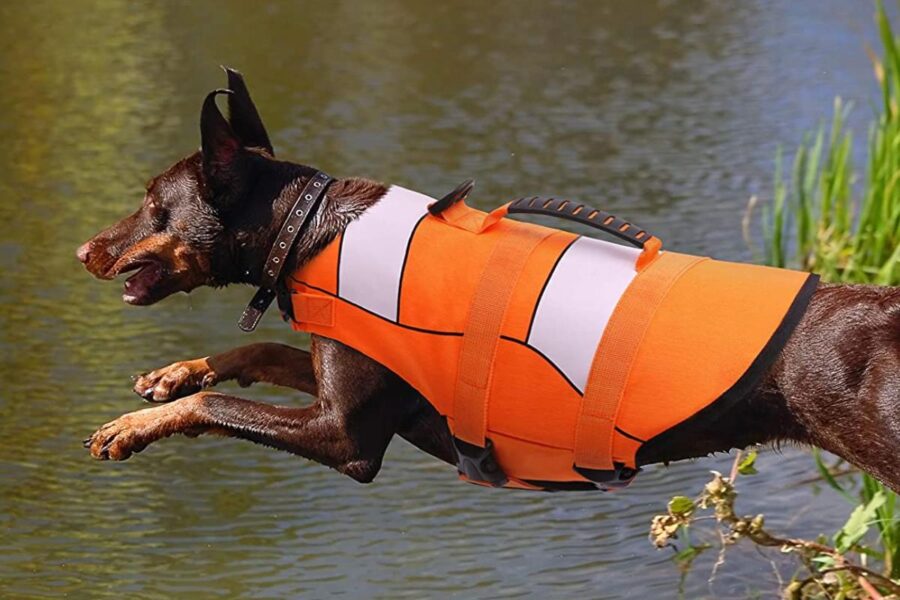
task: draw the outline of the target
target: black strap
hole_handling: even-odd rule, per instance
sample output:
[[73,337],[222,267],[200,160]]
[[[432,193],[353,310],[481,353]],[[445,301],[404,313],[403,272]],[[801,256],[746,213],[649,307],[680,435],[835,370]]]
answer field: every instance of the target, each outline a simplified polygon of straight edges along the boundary
[[314,214],[314,208],[317,202],[333,179],[323,172],[316,172],[304,187],[281,227],[264,265],[260,281],[260,286],[238,321],[239,328],[246,332],[252,332],[276,296],[276,286],[289,254],[300,235],[305,229]]
[[573,201],[539,197],[526,197],[515,200],[511,203],[508,210],[509,214],[521,213],[547,215],[571,220],[592,226],[617,237],[639,248],[643,248],[646,241],[653,237],[650,233],[635,226],[604,211]]

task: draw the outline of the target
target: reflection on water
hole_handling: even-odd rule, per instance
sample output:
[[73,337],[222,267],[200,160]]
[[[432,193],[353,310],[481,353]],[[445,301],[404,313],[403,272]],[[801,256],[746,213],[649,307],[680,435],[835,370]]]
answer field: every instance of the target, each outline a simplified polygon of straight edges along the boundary
[[[868,2],[616,3],[379,3],[50,2],[0,4],[0,355],[0,596],[289,596],[340,593],[352,597],[627,597],[634,589],[653,597],[673,597],[679,573],[665,552],[654,552],[646,541],[647,520],[673,493],[697,491],[710,468],[725,468],[727,458],[649,469],[628,492],[611,495],[540,495],[492,491],[456,483],[453,471],[397,441],[376,484],[365,487],[295,457],[228,440],[167,440],[124,464],[92,463],[79,443],[94,427],[141,404],[129,391],[129,375],[181,358],[204,355],[248,341],[233,324],[251,290],[202,291],[141,310],[123,305],[117,285],[92,281],[73,258],[76,245],[138,203],[145,179],[198,145],[197,117],[202,96],[225,80],[215,66],[223,62],[244,70],[280,153],[339,174],[365,174],[439,195],[469,176],[479,179],[474,201],[487,208],[523,193],[566,194],[610,209],[659,234],[671,248],[747,259],[738,220],[749,193],[766,191],[776,143],[791,143],[829,109],[834,93],[864,101],[873,95],[862,43],[875,39]],[[773,524],[795,533],[834,529],[846,511],[838,499],[794,483],[809,474],[810,459],[793,451],[763,459],[765,475],[746,483],[745,510],[768,510]],[[713,557],[703,557],[686,583],[688,597],[766,594],[775,587],[771,566],[748,549],[709,588],[706,579]],[[254,338],[307,343],[270,317]],[[273,402],[297,401],[279,390],[259,388],[246,393]]]

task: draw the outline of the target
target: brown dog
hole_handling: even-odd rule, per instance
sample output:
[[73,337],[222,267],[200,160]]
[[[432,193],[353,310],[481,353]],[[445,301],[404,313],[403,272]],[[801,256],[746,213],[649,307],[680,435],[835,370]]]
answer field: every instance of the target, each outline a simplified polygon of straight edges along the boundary
[[[274,343],[252,344],[210,357],[179,362],[137,377],[134,390],[147,401],[167,404],[127,414],[101,427],[85,443],[95,458],[123,460],[156,441],[176,433],[193,436],[210,433],[241,438],[308,457],[365,483],[375,478],[390,439],[397,433],[421,449],[453,465],[458,460],[446,422],[424,398],[391,371],[345,345],[314,335],[310,352]],[[139,210],[91,239],[78,250],[78,258],[97,278],[112,279],[128,271],[123,300],[134,305],[150,305],[175,292],[188,292],[201,285],[261,284],[265,260],[299,192],[318,171],[305,166],[276,160],[269,138],[239,73],[228,69],[229,88],[209,94],[201,112],[202,148],[151,180]],[[780,356],[752,392],[714,420],[688,420],[643,445],[637,454],[640,465],[690,458],[758,443],[790,441],[818,446],[839,455],[900,491],[900,288],[821,285]],[[373,181],[353,178],[335,181],[328,190],[329,201],[317,213],[286,259],[287,272],[311,258],[386,192],[386,186]],[[271,406],[201,389],[232,379],[245,386],[259,381],[289,387],[314,395],[318,401],[306,408]],[[228,93],[230,124],[215,105],[216,93]]]

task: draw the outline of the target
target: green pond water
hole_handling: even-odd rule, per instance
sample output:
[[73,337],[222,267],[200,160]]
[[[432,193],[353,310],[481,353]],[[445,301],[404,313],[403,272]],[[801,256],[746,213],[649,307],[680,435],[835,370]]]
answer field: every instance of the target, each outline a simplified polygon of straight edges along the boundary
[[[365,487],[299,458],[234,440],[173,438],[122,464],[94,462],[80,444],[98,425],[143,405],[130,391],[130,374],[260,339],[308,344],[271,314],[254,336],[241,335],[234,323],[251,289],[201,290],[142,309],[122,304],[120,283],[98,282],[74,259],[76,245],[138,205],[146,179],[197,147],[199,106],[206,92],[223,84],[222,62],[244,71],[280,156],[314,165],[337,175],[367,175],[439,196],[470,176],[478,181],[473,203],[485,208],[527,193],[564,195],[603,207],[658,234],[670,248],[739,260],[752,258],[741,236],[741,216],[749,195],[768,193],[776,144],[794,144],[829,111],[835,93],[858,102],[853,122],[861,136],[876,94],[864,45],[877,43],[869,1],[482,2],[72,2],[37,0],[0,5],[0,598],[330,597],[361,598],[669,598],[677,595],[679,572],[668,551],[655,551],[647,541],[648,522],[672,494],[697,492],[711,469],[728,469],[730,456],[648,468],[629,490],[614,494],[531,494],[489,490],[456,482],[455,471],[396,439],[377,481]],[[761,456],[762,475],[742,481],[741,511],[767,513],[772,528],[796,535],[834,530],[849,512],[841,498],[803,481],[814,474],[808,453],[788,449]],[[738,547],[712,584],[707,582],[715,553],[702,556],[683,584],[687,598],[770,597],[794,566],[790,560]],[[259,386],[241,394],[281,404],[308,401],[297,395]]]

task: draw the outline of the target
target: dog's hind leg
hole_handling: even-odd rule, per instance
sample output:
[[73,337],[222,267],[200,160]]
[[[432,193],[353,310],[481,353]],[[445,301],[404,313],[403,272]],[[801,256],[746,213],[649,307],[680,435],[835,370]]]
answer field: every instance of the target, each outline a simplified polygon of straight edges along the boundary
[[807,434],[798,441],[809,442],[840,456],[878,478],[894,490],[900,492],[900,353],[900,288],[881,288],[870,286],[824,286],[817,291],[809,310],[785,349],[776,378],[778,387],[786,399],[789,410]]
[[437,412],[435,408],[410,387],[408,392],[418,398],[410,404],[411,410],[404,418],[397,432],[401,437],[421,450],[449,464],[455,465],[457,458],[450,431],[445,419]]
[[134,391],[146,400],[153,402],[165,402],[186,396],[224,381],[235,380],[244,387],[260,382],[296,389],[314,395],[318,392],[310,352],[277,343],[257,343],[240,347],[208,357],[176,362],[156,370],[137,376],[135,380]]

